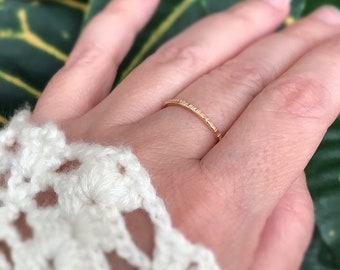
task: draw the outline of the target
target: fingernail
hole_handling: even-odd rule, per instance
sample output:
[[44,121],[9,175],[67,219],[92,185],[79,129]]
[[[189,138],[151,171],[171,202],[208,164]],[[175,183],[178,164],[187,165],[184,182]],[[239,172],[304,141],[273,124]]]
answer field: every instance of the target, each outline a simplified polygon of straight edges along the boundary
[[276,8],[281,8],[291,2],[291,0],[262,0],[268,3]]
[[311,17],[316,18],[328,24],[335,25],[340,23],[340,10],[333,6],[323,6],[315,11],[310,15]]

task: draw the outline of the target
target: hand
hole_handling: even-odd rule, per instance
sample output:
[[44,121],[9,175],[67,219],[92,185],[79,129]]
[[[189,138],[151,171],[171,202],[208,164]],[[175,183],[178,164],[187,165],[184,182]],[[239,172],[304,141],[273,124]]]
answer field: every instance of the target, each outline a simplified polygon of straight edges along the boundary
[[[125,144],[131,147],[149,173],[159,196],[164,199],[175,226],[191,240],[211,248],[223,269],[284,270],[298,268],[310,240],[313,227],[313,209],[303,170],[312,156],[327,129],[337,116],[340,109],[340,98],[338,72],[340,65],[339,12],[329,7],[323,8],[278,33],[273,33],[288,14],[289,3],[283,0],[251,0],[237,4],[228,10],[205,18],[165,44],[131,73],[113,92],[109,93],[117,68],[129,49],[137,32],[143,27],[155,9],[158,0],[114,0],[96,16],[84,30],[66,64],[51,80],[34,110],[33,120],[40,123],[49,120],[55,121],[65,132],[69,140],[80,140],[110,145]],[[163,107],[164,102],[175,97],[184,99],[201,109],[225,135],[219,143],[209,129],[192,113],[177,106]],[[135,215],[127,221],[134,232],[136,241],[150,254],[152,249],[151,231],[144,216]],[[140,219],[144,220],[146,233],[133,229]],[[108,24],[116,35],[106,35]]]

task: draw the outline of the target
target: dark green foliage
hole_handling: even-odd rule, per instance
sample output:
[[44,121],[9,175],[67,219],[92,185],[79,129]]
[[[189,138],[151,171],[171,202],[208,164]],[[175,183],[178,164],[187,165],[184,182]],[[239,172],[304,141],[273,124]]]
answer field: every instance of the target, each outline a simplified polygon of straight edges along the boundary
[[[0,0],[0,125],[5,123],[9,116],[18,108],[24,104],[34,105],[38,97],[51,76],[63,65],[82,27],[106,4],[108,0],[51,0],[47,1],[19,0]],[[340,125],[340,119],[331,127],[319,149],[306,170],[310,190],[315,204],[316,216],[316,229],[313,241],[307,254],[302,269],[311,270],[340,270]],[[157,12],[151,21],[138,37],[132,49],[119,69],[117,81],[122,80],[128,72],[159,47],[164,42],[188,26],[202,17],[230,6],[239,0],[162,0]],[[293,0],[291,18],[298,18],[302,13],[307,14],[317,7],[325,3],[340,5],[340,0]]]

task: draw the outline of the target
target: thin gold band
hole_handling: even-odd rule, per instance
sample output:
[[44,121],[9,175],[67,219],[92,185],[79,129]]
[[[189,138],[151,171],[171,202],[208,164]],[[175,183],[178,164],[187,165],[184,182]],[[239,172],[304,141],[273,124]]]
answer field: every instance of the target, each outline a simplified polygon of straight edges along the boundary
[[180,99],[172,99],[170,100],[169,100],[164,103],[164,107],[171,106],[175,106],[177,105],[182,107],[188,110],[193,113],[201,119],[212,132],[219,142],[222,139],[223,135],[213,123],[208,116],[204,114],[201,110],[192,104],[184,100]]

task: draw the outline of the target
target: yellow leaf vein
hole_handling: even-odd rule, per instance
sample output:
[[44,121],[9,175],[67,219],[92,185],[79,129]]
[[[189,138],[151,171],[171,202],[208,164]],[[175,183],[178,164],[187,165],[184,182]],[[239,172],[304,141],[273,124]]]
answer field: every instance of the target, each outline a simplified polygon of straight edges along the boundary
[[13,84],[23,89],[36,97],[38,97],[41,95],[41,91],[40,91],[29,85],[23,81],[19,78],[13,75],[7,73],[0,70],[0,78],[1,78],[12,84]]
[[66,6],[80,10],[84,12],[86,12],[87,8],[87,4],[85,3],[80,2],[72,0],[44,0],[47,1],[59,3]]
[[123,71],[119,81],[123,80],[138,64],[142,61],[146,54],[156,43],[170,28],[176,21],[192,4],[196,2],[196,0],[184,0],[183,2],[173,9],[173,10],[156,29],[152,32],[150,36],[137,54],[126,69]]
[[4,125],[6,125],[8,121],[7,120],[4,116],[0,114],[0,123]]
[[290,16],[286,18],[285,23],[286,26],[293,24],[296,20],[293,16]]
[[20,9],[17,14],[19,19],[21,28],[21,32],[14,32],[11,30],[0,30],[0,38],[5,39],[5,38],[10,39],[15,39],[22,40],[26,42],[32,46],[41,50],[63,62],[67,61],[67,55],[52,45],[48,43],[41,38],[29,29],[29,25],[27,21],[27,15],[25,9]]

